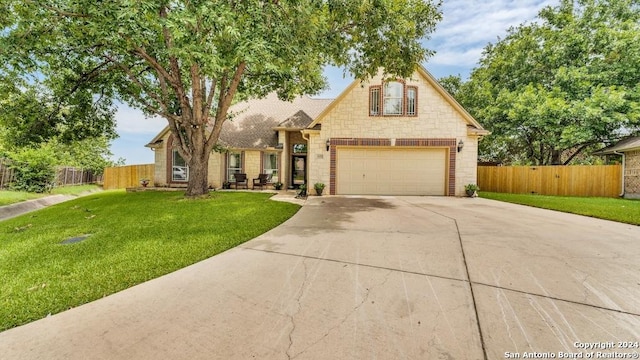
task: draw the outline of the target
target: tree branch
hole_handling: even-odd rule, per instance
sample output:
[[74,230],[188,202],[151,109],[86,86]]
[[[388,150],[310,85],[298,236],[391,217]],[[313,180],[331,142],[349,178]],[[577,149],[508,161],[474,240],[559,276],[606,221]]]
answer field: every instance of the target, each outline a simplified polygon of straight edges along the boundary
[[219,98],[215,121],[213,125],[213,128],[206,142],[206,145],[209,151],[214,147],[213,139],[218,139],[223,124],[226,119],[227,113],[241,80],[246,68],[246,62],[242,61],[237,67],[227,89],[227,78],[226,73],[220,81]]
[[582,144],[562,165],[567,165],[580,153],[589,146],[594,144],[596,142],[589,142]]
[[208,119],[213,103],[213,99],[215,95],[217,79],[212,79],[211,84],[207,98],[207,99],[204,106],[204,112]]
[[[189,102],[186,96],[185,90],[182,83],[182,76],[180,67],[177,59],[174,55],[169,55],[169,62],[171,70],[173,77],[165,75],[171,84],[175,91],[177,96],[183,107],[185,106],[185,102]],[[168,28],[163,24],[162,31],[164,39],[166,49],[170,54],[173,47],[173,41],[170,33]],[[166,20],[167,18],[167,5],[161,7],[159,15],[162,18]]]

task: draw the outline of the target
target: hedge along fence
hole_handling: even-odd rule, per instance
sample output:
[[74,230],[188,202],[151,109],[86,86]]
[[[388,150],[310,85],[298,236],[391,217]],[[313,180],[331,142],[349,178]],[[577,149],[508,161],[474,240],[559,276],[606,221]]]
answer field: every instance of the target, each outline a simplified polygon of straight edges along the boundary
[[482,191],[509,193],[520,193],[562,196],[609,197],[618,197],[622,191],[622,165],[576,165],[574,166],[478,166],[478,184]]
[[[92,171],[80,168],[64,166],[56,167],[56,175],[54,183],[52,185],[53,187],[64,186],[88,184],[99,183],[102,181],[102,175],[95,175]],[[9,189],[15,180],[15,174],[14,170],[10,168],[11,161],[4,158],[0,158],[0,190]]]
[[136,187],[140,186],[140,180],[144,178],[149,180],[150,184],[154,184],[154,172],[155,164],[145,164],[143,165],[134,165],[115,167],[111,167],[105,168],[103,176],[103,187],[105,190],[110,189],[121,189],[131,187]]

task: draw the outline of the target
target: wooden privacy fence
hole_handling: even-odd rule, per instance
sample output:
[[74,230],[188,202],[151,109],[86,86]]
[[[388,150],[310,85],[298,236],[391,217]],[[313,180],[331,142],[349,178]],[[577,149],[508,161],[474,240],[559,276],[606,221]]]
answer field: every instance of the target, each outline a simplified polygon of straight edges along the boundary
[[478,185],[483,191],[507,193],[519,193],[564,196],[618,197],[622,191],[621,179],[622,173],[621,165],[578,165],[574,166],[478,166]]
[[[57,187],[73,185],[100,183],[102,179],[102,175],[96,175],[90,170],[80,168],[65,166],[58,166],[56,169],[56,175],[52,186]],[[0,189],[10,189],[15,179],[14,171],[10,166],[10,160],[4,158],[0,158]]]
[[144,178],[149,180],[150,184],[154,185],[154,164],[146,164],[142,165],[133,165],[117,167],[111,167],[105,168],[103,176],[103,189],[120,189],[130,187],[136,187],[140,186],[140,180]]

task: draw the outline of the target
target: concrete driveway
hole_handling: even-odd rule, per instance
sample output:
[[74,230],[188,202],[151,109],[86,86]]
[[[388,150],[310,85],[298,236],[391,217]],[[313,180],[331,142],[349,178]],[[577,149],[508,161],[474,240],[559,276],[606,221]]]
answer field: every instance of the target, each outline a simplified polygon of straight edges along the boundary
[[[0,358],[12,359],[424,359],[570,358],[569,353],[578,358],[606,358],[613,352],[637,359],[640,339],[640,227],[480,199],[424,197],[312,197],[294,217],[281,226],[236,248],[187,268],[58,315],[0,333]],[[619,342],[631,342],[630,348]]]

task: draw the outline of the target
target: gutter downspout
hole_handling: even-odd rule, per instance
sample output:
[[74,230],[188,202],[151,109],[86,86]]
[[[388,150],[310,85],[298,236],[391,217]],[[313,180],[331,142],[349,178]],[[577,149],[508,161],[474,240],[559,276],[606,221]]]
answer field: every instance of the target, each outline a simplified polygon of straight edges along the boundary
[[625,193],[625,164],[626,162],[625,153],[620,153],[616,151],[614,151],[613,154],[620,155],[622,156],[622,174],[621,179],[622,177],[621,184],[622,186],[621,191],[622,191],[619,197],[624,197]]
[[303,131],[305,130],[301,130],[300,133],[301,131],[301,135],[303,139],[307,141],[307,145],[308,144],[309,138],[305,137],[305,135],[309,135]]

